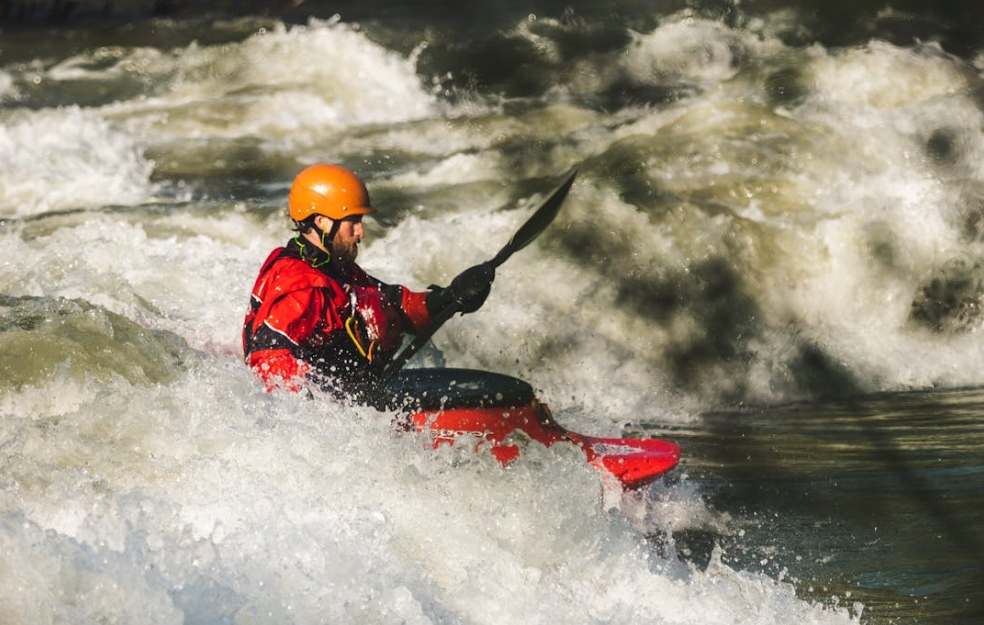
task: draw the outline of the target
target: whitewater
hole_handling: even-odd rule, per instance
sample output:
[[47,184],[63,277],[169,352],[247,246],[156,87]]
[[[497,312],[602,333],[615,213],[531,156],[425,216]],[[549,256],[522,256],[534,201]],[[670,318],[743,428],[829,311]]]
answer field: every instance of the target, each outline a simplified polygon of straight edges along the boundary
[[[819,556],[795,542],[810,518],[781,535],[786,550],[770,551],[747,520],[766,510],[719,505],[712,458],[699,455],[711,416],[870,396],[906,399],[912,391],[976,389],[984,383],[984,119],[979,102],[984,56],[958,57],[931,40],[902,44],[875,39],[844,47],[794,43],[795,11],[749,15],[739,24],[685,9],[622,24],[563,14],[529,14],[474,32],[396,26],[326,14],[292,21],[266,17],[152,20],[30,45],[26,33],[0,31],[0,618],[3,623],[762,623],[948,622],[870,610],[888,590],[921,599],[937,590],[900,591],[901,582],[866,585],[839,568],[831,580],[823,564],[854,548],[820,535]],[[448,323],[412,366],[446,365],[496,371],[528,380],[566,428],[603,437],[634,429],[694,443],[675,476],[639,494],[614,493],[574,448],[532,446],[508,468],[462,447],[431,449],[425,439],[393,428],[393,414],[263,388],[242,362],[239,332],[258,265],[291,234],[285,210],[289,182],[302,167],[319,161],[342,163],[364,176],[379,214],[369,220],[359,263],[379,278],[422,290],[494,255],[568,171],[579,177],[552,228],[501,267],[485,307]],[[978,480],[981,455],[968,443],[962,477]],[[673,536],[717,536],[699,555]],[[800,434],[786,431],[762,449],[784,447]],[[974,417],[963,440],[981,439]],[[480,64],[491,54],[512,71]]]

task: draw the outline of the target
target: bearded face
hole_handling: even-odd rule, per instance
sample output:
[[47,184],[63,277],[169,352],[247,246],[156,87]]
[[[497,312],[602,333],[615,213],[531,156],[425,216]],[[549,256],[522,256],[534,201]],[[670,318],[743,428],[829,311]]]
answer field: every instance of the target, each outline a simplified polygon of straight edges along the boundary
[[334,260],[340,264],[347,264],[355,261],[358,254],[358,247],[364,235],[364,231],[360,216],[358,219],[344,219],[339,222],[339,226],[331,245]]

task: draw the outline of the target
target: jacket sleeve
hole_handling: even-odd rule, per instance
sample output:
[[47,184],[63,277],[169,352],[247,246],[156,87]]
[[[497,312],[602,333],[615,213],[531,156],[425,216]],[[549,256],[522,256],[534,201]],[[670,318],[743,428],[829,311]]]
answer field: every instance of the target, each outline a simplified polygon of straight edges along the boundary
[[430,323],[431,319],[426,303],[427,293],[412,291],[405,287],[401,287],[402,291],[401,306],[402,311],[410,322],[415,332],[421,331]]
[[398,308],[404,321],[409,322],[410,329],[414,332],[422,331],[430,322],[431,318],[425,303],[428,293],[413,291],[404,286],[387,284],[370,275],[357,265],[353,265],[350,269],[350,278],[357,284],[375,285],[384,295],[393,306]]

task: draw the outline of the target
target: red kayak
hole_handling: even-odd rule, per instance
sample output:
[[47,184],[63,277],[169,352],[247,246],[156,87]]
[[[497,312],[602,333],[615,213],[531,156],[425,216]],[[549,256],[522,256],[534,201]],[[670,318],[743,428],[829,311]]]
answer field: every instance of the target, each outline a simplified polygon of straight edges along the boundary
[[453,443],[463,435],[479,439],[478,449],[487,445],[491,454],[505,465],[520,456],[521,449],[516,440],[519,433],[548,447],[559,442],[576,444],[584,453],[588,463],[618,479],[624,489],[637,489],[650,483],[674,467],[680,459],[681,449],[675,443],[654,439],[592,437],[566,430],[554,420],[547,406],[537,400],[531,386],[521,380],[504,375],[474,370],[441,368],[404,370],[389,381],[388,386],[398,400],[395,406],[408,413],[408,426],[432,434],[435,446]]

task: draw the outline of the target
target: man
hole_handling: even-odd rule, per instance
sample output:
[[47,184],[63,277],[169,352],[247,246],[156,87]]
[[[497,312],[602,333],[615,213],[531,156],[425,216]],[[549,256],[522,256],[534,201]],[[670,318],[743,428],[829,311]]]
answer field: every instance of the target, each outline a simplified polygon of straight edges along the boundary
[[388,285],[367,274],[355,261],[364,235],[362,217],[376,212],[360,177],[339,165],[319,164],[304,169],[294,180],[288,197],[289,213],[298,234],[283,247],[273,251],[265,261],[254,286],[243,330],[243,346],[246,362],[271,390],[280,386],[297,392],[309,382],[364,403],[375,403],[375,395],[381,392],[382,370],[402,342],[404,332],[418,332],[426,328],[434,316],[451,305],[465,312],[474,312],[484,303],[494,278],[494,268],[487,262],[463,271],[448,288],[433,287],[427,292],[412,291],[401,285]]

